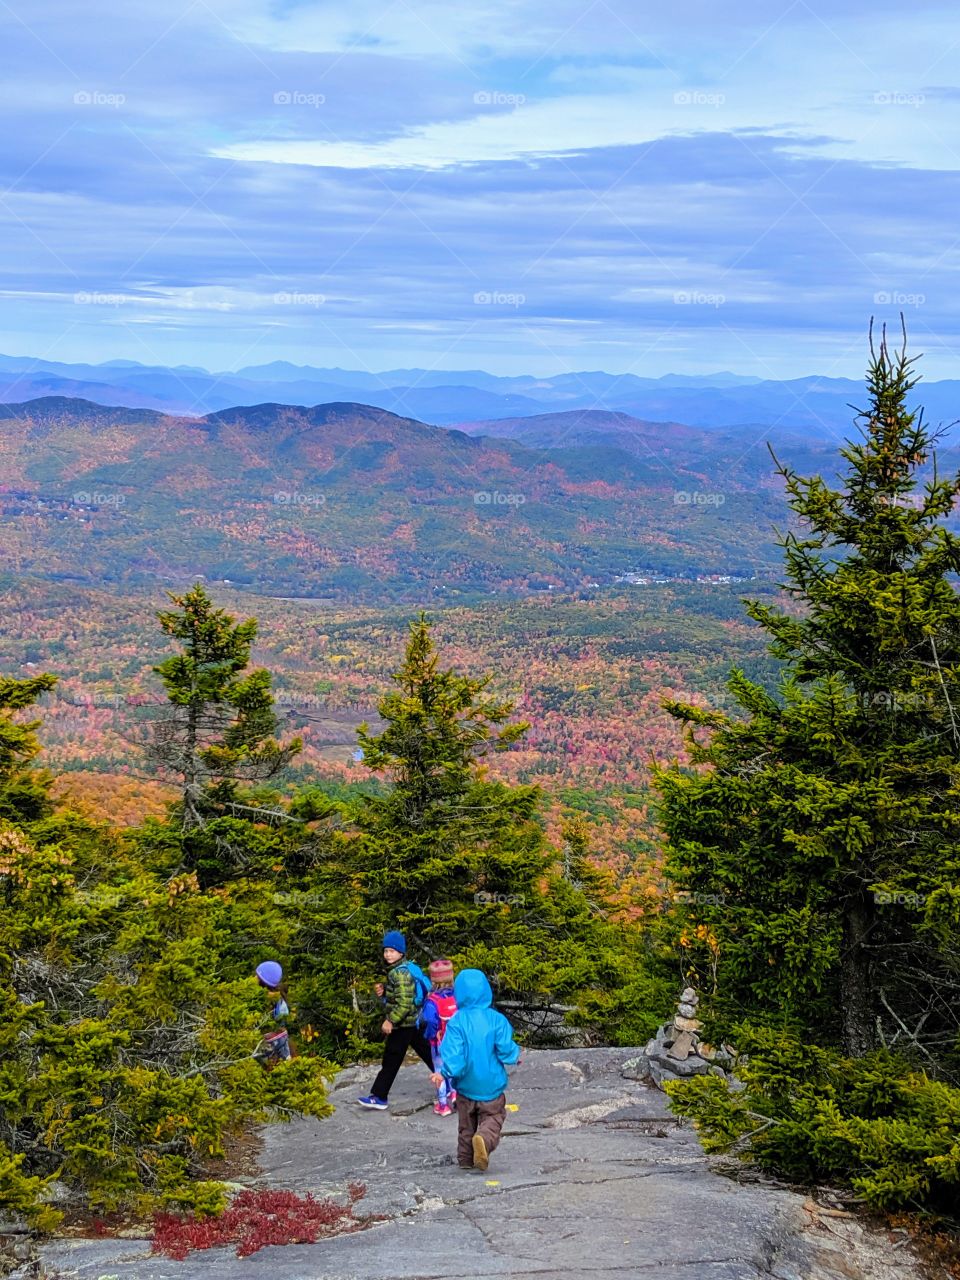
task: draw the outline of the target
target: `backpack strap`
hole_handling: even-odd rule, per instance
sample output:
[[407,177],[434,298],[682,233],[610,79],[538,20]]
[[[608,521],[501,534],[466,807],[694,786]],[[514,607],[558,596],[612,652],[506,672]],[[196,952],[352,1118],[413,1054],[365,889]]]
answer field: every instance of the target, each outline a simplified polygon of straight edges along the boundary
[[417,1008],[421,1008],[431,989],[430,984],[416,962],[405,960],[396,965],[397,969],[405,969],[413,979],[415,988]]

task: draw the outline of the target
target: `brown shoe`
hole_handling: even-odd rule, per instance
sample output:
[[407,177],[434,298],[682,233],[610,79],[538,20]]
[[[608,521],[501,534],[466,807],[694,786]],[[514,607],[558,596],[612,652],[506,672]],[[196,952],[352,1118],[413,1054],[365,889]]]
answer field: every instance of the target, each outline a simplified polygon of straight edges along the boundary
[[475,1134],[472,1139],[474,1163],[474,1168],[484,1171],[488,1168],[489,1158],[484,1138],[479,1134]]

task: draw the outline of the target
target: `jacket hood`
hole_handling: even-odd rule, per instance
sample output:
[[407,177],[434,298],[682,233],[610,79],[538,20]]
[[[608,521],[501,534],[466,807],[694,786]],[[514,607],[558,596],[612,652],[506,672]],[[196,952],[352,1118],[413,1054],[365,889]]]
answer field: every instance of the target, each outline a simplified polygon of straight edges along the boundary
[[454,993],[456,998],[458,1009],[477,1008],[489,1008],[492,1003],[492,992],[489,982],[484,974],[479,969],[465,969],[459,973],[454,982]]

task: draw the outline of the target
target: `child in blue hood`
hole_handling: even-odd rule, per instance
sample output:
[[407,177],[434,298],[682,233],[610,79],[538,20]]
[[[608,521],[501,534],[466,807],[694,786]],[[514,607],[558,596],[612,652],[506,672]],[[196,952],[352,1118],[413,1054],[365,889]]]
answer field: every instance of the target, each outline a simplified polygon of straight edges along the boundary
[[[457,1093],[458,1133],[458,1166],[486,1170],[491,1154],[498,1144],[506,1113],[505,1089],[508,1081],[506,1067],[519,1063],[521,1050],[514,1040],[512,1026],[502,1014],[492,1009],[492,991],[486,976],[478,969],[466,969],[459,974],[453,985],[458,1010],[448,1023],[443,1043],[443,1072],[453,1083]],[[442,1077],[435,1073],[432,1081],[439,1087]]]

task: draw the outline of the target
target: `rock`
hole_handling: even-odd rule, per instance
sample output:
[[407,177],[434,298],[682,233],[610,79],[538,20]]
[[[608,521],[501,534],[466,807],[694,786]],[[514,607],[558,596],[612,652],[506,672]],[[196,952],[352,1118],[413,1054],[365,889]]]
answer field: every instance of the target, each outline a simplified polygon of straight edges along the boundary
[[55,1179],[48,1184],[40,1194],[39,1199],[46,1203],[56,1205],[61,1207],[78,1203],[80,1199],[79,1195],[63,1181]]
[[680,1000],[684,1003],[691,1004],[695,1006],[699,1003],[699,998],[693,987],[686,987],[681,994]]
[[703,1041],[701,1041],[698,1047],[698,1051],[701,1056],[712,1061],[717,1058],[717,1052],[714,1047]]
[[701,1028],[701,1023],[694,1018],[688,1018],[681,1015],[677,1015],[674,1020],[674,1024],[678,1029],[697,1032]]
[[685,1018],[691,1019],[696,1017],[696,1007],[694,1004],[687,1002],[681,1002],[678,1006],[678,1013]]
[[[649,1055],[648,1060],[652,1076],[658,1084],[661,1078],[704,1074],[712,1065],[694,1052],[690,1052],[684,1059],[679,1059],[673,1056],[670,1051],[664,1049]],[[653,1068],[658,1068],[656,1073]]]
[[677,1038],[668,1050],[670,1057],[681,1060],[686,1059],[694,1047],[695,1039],[693,1033],[684,1030]]
[[[80,1280],[378,1280],[411,1280],[428,1275],[434,1280],[600,1280],[884,1280],[921,1280],[909,1246],[893,1248],[882,1231],[841,1220],[812,1228],[802,1195],[762,1182],[747,1186],[717,1175],[690,1125],[678,1126],[662,1093],[623,1074],[625,1066],[645,1056],[636,1048],[527,1050],[507,1089],[507,1101],[520,1109],[507,1115],[502,1140],[483,1175],[462,1173],[450,1163],[456,1147],[456,1122],[432,1113],[432,1091],[421,1066],[404,1066],[391,1093],[391,1112],[374,1114],[355,1106],[356,1087],[334,1085],[329,1093],[336,1112],[326,1120],[303,1119],[264,1128],[259,1186],[339,1197],[350,1180],[366,1185],[357,1212],[385,1216],[370,1228],[308,1244],[269,1248],[241,1259],[229,1248],[193,1253],[182,1263],[152,1255],[147,1241],[67,1237],[43,1241],[39,1248],[48,1275]],[[830,1234],[855,1226],[862,1233],[854,1243]],[[897,1270],[880,1270],[891,1257]],[[581,1069],[572,1084],[570,1063]],[[690,1054],[707,1071],[711,1063]]]
[[620,1074],[625,1078],[639,1081],[649,1078],[649,1064],[646,1052],[627,1060],[621,1065]]
[[355,1064],[341,1069],[336,1075],[337,1087],[363,1088],[368,1084],[372,1068],[362,1064]]
[[714,1070],[713,1065],[695,1054],[691,1054],[684,1060],[673,1064],[677,1075],[685,1077],[710,1073]]
[[673,1077],[669,1071],[663,1067],[659,1061],[651,1059],[648,1064],[649,1077],[658,1088],[662,1089],[664,1081]]

